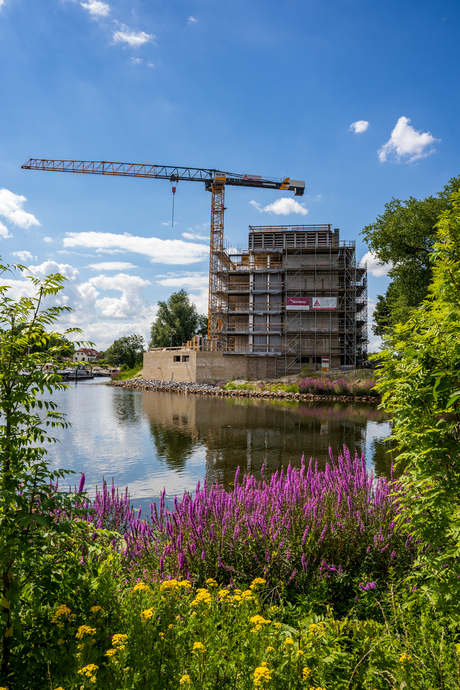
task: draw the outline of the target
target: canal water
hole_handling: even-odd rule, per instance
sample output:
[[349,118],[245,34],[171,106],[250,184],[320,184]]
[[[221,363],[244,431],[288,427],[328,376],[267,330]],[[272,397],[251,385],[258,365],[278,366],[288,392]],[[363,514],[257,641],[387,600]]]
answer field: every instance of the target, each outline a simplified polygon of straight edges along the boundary
[[48,455],[53,468],[65,468],[77,473],[74,481],[78,483],[80,472],[85,472],[90,496],[104,478],[121,489],[128,486],[134,505],[146,508],[165,487],[168,505],[185,491],[193,491],[198,481],[218,482],[230,487],[237,467],[259,476],[264,463],[267,475],[289,464],[299,466],[303,454],[308,460],[311,456],[322,468],[328,457],[330,445],[335,456],[345,444],[352,452],[365,453],[367,465],[378,474],[388,475],[391,462],[384,440],[392,432],[389,418],[374,405],[325,402],[316,403],[238,398],[219,398],[151,391],[137,391],[114,387],[100,379],[72,384],[67,390],[54,393],[53,398],[73,426],[65,430],[55,430],[54,434],[61,442],[49,447]]

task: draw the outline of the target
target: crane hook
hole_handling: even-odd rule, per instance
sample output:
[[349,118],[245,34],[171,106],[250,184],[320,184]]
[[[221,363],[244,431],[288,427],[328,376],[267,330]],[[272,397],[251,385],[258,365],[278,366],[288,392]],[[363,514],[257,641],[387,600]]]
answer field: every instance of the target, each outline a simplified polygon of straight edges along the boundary
[[177,187],[178,178],[176,175],[172,175],[170,178],[172,192],[173,196],[172,205],[172,228],[174,225],[174,205],[175,195]]

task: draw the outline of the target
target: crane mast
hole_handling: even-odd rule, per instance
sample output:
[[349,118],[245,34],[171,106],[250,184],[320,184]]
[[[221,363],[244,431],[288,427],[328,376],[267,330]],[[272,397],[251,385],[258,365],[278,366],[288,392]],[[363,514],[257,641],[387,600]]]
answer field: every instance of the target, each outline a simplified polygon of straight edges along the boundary
[[305,182],[288,178],[264,178],[260,176],[229,173],[211,169],[100,161],[58,160],[54,159],[30,159],[21,167],[23,169],[117,176],[142,177],[149,179],[164,179],[176,184],[179,180],[204,182],[206,189],[211,192],[210,254],[209,271],[208,338],[218,346],[222,331],[222,270],[232,266],[231,259],[224,250],[224,232],[225,186],[239,186],[287,191],[293,191],[296,196],[304,195]]

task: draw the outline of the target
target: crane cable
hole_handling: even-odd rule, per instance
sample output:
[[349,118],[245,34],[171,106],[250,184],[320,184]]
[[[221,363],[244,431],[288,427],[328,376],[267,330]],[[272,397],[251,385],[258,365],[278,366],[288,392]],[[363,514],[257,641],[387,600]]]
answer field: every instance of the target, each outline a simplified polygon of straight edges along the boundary
[[172,175],[170,179],[172,192],[173,196],[172,203],[172,228],[174,225],[174,207],[175,195],[177,187],[176,187],[178,180],[177,176],[173,175]]

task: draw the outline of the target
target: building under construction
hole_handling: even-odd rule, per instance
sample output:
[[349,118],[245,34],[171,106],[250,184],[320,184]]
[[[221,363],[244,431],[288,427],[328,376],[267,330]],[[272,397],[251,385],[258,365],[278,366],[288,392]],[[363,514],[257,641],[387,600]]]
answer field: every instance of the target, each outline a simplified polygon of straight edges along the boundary
[[220,263],[216,284],[215,317],[221,328],[221,346],[224,353],[263,356],[275,360],[269,369],[276,369],[276,375],[298,372],[304,363],[320,368],[359,367],[366,356],[367,332],[367,267],[356,261],[355,241],[339,241],[339,229],[332,230],[330,225],[306,225],[302,226],[275,226],[249,227],[248,249],[235,254],[228,254]]
[[211,339],[195,338],[181,348],[159,348],[144,355],[144,377],[162,380],[212,382],[240,378],[259,379],[299,373],[304,365],[323,370],[360,367],[367,355],[367,266],[356,261],[355,241],[339,241],[339,229],[332,229],[330,225],[306,225],[302,226],[249,226],[248,249],[235,252],[222,248],[211,256],[210,299]]

